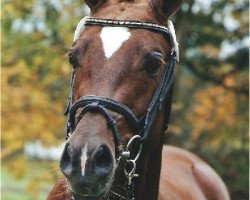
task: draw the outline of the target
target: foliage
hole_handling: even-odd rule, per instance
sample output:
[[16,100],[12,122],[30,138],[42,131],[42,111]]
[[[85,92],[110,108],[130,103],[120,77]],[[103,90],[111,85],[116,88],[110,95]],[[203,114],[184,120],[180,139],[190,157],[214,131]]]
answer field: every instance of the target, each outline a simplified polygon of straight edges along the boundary
[[26,166],[26,170],[29,172],[25,176],[21,177],[17,180],[11,175],[11,171],[4,166],[1,172],[1,179],[3,183],[1,187],[1,199],[8,200],[31,200],[35,199],[42,200],[46,199],[48,193],[51,188],[53,181],[51,178],[51,173],[57,174],[59,168],[57,163],[52,165],[46,161],[29,161]]
[[[2,4],[2,10],[5,16],[2,25],[3,32],[2,37],[2,93],[2,102],[3,106],[2,111],[3,123],[2,128],[3,132],[2,143],[2,157],[6,160],[13,157],[18,157],[22,152],[23,145],[28,141],[37,140],[41,140],[47,145],[55,144],[62,137],[64,120],[62,114],[68,90],[68,76],[70,69],[67,63],[66,54],[67,52],[66,43],[69,47],[73,28],[75,23],[69,16],[75,7],[74,3],[70,9],[64,9],[64,12],[59,12],[61,8],[57,8],[49,1],[34,1],[30,0],[23,3],[12,1],[4,1]],[[70,34],[63,34],[65,29]]]
[[[16,179],[22,179],[29,174],[28,167],[29,162],[24,158],[23,153],[24,144],[30,141],[40,140],[45,145],[54,145],[63,140],[64,125],[64,118],[62,114],[65,106],[68,90],[68,74],[71,72],[66,59],[67,48],[70,44],[72,36],[72,32],[76,23],[77,17],[71,18],[70,16],[73,10],[80,11],[77,2],[68,7],[67,2],[61,7],[56,7],[55,1],[46,1],[30,0],[23,2],[2,0],[2,12],[4,17],[2,20],[2,41],[1,39],[2,51],[1,61],[2,67],[2,94],[1,99],[2,105],[2,126],[1,149],[2,162]],[[35,195],[41,181],[38,181],[46,177],[33,178],[32,184],[25,189],[31,192]],[[55,179],[57,176],[51,171],[49,171],[50,177]],[[64,7],[64,12],[59,11]]]
[[248,120],[248,70],[249,62],[248,58],[249,50],[249,36],[248,29],[249,1],[210,1],[205,2],[189,0],[182,7],[174,19],[180,39],[181,61],[178,67],[172,116],[172,120],[165,142],[189,149],[199,155],[211,165],[222,177],[229,188],[232,199],[248,199],[248,179],[249,175],[248,152]]
[[[248,47],[249,43],[248,28],[248,1],[225,0],[215,1],[187,0],[172,19],[176,27],[180,45],[181,61],[178,65],[175,87],[172,117],[169,130],[166,136],[166,143],[173,144],[189,149],[204,158],[223,178],[228,186],[233,199],[248,199],[248,73]],[[71,45],[74,28],[77,22],[86,14],[81,1],[35,0],[18,1],[2,0],[2,54],[1,58],[2,70],[2,128],[1,149],[3,162],[15,177],[20,179],[28,174],[27,167],[27,161],[23,156],[23,145],[29,141],[40,140],[46,145],[53,145],[63,140],[64,122],[63,111],[67,97],[70,68],[67,62],[67,49]],[[34,188],[30,187],[26,188],[35,191],[38,186],[34,184]],[[35,183],[39,180],[34,178]]]

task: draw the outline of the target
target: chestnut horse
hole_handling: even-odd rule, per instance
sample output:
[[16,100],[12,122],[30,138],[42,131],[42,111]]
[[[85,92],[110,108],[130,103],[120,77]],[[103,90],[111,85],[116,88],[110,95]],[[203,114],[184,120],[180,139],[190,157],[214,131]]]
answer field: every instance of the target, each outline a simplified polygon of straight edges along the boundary
[[66,112],[68,118],[67,125],[66,144],[60,162],[60,168],[65,177],[57,182],[49,195],[48,200],[67,200],[72,199],[79,200],[120,199],[133,200],[206,200],[226,200],[230,198],[226,187],[219,176],[211,168],[195,155],[179,148],[163,145],[164,132],[168,124],[171,105],[172,85],[175,63],[178,58],[178,46],[173,25],[168,19],[178,8],[183,1],[179,0],[86,0],[86,4],[91,8],[91,15],[81,20],[76,29],[73,45],[69,52],[69,61],[72,66],[71,87],[68,106]]

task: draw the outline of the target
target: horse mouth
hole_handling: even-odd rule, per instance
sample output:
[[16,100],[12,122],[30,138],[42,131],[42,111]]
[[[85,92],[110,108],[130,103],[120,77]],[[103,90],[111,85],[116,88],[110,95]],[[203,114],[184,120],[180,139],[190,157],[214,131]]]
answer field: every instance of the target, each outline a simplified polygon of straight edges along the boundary
[[112,184],[113,176],[113,170],[108,176],[104,177],[99,177],[94,174],[87,174],[84,176],[79,176],[75,174],[75,176],[67,177],[66,178],[68,187],[70,191],[74,196],[85,197],[91,197],[95,198],[105,196]]
[[89,185],[89,184],[78,186],[73,185],[68,182],[68,186],[71,192],[74,196],[87,197],[99,197],[103,196],[106,192],[106,188],[104,186],[104,188],[100,185]]

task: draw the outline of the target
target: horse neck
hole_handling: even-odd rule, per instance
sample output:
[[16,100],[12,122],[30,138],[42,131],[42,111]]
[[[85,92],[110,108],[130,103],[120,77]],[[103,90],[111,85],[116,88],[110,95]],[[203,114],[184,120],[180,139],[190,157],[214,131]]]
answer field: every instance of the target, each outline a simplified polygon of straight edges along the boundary
[[157,130],[153,129],[151,133],[153,134],[156,133],[160,133],[161,137],[158,141],[154,141],[154,144],[150,142],[149,143],[145,145],[144,150],[142,156],[140,160],[138,160],[137,171],[139,175],[138,180],[136,177],[135,180],[135,193],[136,199],[140,199],[155,200],[157,199],[158,193],[160,175],[161,163],[162,152],[163,142],[163,130]]
[[137,189],[136,193],[136,199],[158,200],[159,185],[161,168],[162,152],[163,146],[164,132],[166,131],[169,120],[171,108],[172,100],[172,87],[166,99],[164,110],[156,116],[155,122],[147,142],[144,147],[142,157],[140,161],[139,159],[137,171],[140,177],[138,179],[135,183],[136,184],[135,188]]
[[[139,159],[136,163],[137,164],[136,169],[136,173],[140,176],[133,179],[135,187],[134,191],[135,199],[157,200],[158,198],[159,182],[160,178],[161,164],[162,153],[164,133],[169,120],[169,116],[171,108],[171,97],[172,92],[171,91],[167,102],[164,111],[158,114],[155,121],[150,134],[147,140],[144,145],[141,155]],[[124,183],[128,180],[123,176],[123,169],[120,165],[117,170],[114,182],[114,188],[120,187],[120,188],[124,187]]]

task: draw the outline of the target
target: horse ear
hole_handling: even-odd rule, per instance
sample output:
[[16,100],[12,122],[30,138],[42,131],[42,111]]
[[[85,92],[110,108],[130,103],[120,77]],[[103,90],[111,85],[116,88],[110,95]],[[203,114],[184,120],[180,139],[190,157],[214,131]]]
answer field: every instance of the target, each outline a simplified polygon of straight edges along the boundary
[[85,0],[85,2],[88,6],[90,8],[91,12],[94,12],[96,8],[103,4],[106,0]]
[[180,6],[183,1],[184,0],[150,0],[151,5],[153,9],[156,14],[157,15],[164,19],[166,19],[176,11]]

